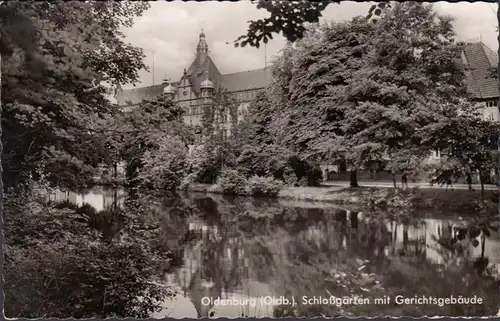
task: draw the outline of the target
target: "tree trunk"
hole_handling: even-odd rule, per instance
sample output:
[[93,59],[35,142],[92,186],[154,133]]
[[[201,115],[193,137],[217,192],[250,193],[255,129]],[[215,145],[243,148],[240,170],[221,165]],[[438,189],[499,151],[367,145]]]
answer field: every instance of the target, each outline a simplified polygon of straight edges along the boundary
[[351,170],[353,171],[349,171],[350,179],[350,186],[351,188],[355,188],[359,187],[358,183],[357,174],[357,170]]
[[116,180],[117,177],[117,168],[118,166],[116,162],[114,162],[113,165],[113,175]]
[[481,200],[484,201],[484,175],[482,171],[479,171],[479,176],[481,188]]
[[481,259],[484,259],[485,247],[486,236],[485,236],[484,232],[482,232],[481,241]]

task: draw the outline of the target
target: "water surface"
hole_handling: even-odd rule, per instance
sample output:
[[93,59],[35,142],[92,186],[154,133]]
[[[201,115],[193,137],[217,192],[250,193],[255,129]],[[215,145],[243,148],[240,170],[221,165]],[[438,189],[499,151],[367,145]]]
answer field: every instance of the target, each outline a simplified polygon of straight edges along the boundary
[[[426,216],[406,223],[397,222],[359,212],[351,211],[320,203],[298,202],[253,198],[233,198],[192,194],[173,201],[152,203],[151,207],[161,221],[165,246],[173,253],[173,261],[165,263],[167,268],[162,278],[164,284],[177,290],[179,294],[174,300],[167,300],[162,311],[152,316],[156,318],[171,317],[177,318],[206,316],[219,317],[271,317],[283,309],[278,302],[261,301],[265,297],[281,298],[324,297],[346,295],[403,295],[433,294],[438,296],[453,295],[483,295],[474,288],[460,288],[453,278],[465,279],[467,264],[480,256],[487,257],[489,271],[494,275],[500,267],[500,242],[493,235],[486,239],[483,254],[480,246],[473,246],[470,240],[461,240],[463,251],[448,250],[444,241],[456,238],[457,231],[467,223],[456,215],[445,219]],[[110,189],[99,187],[80,193],[55,193],[51,197],[60,201],[66,199],[79,205],[87,203],[100,210],[113,206],[123,207],[127,193],[122,189]],[[302,306],[303,312],[318,316],[322,313],[343,313],[342,308],[321,305],[317,306]],[[373,315],[378,310],[393,314],[394,308],[370,305],[356,310],[366,315]],[[232,299],[234,304],[224,305],[211,303],[206,298]],[[439,307],[432,307],[433,311],[439,315]]]

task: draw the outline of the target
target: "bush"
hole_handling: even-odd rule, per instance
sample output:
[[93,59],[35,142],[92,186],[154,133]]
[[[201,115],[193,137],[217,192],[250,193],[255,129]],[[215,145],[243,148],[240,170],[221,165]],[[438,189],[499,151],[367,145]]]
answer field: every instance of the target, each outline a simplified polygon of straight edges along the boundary
[[180,185],[179,190],[184,191],[188,190],[188,189],[192,184],[196,182],[197,176],[195,173],[191,173],[184,177]]
[[247,193],[251,195],[262,196],[277,196],[280,191],[283,187],[283,182],[282,182],[271,177],[252,176],[248,181],[247,189]]
[[[102,220],[93,221],[86,218],[84,214],[94,213],[96,218],[113,218],[114,213],[107,211],[97,212],[86,205],[76,210],[59,205],[55,207],[45,205],[34,200],[26,193],[20,193],[7,198],[4,205],[8,214],[5,220],[5,263],[4,267],[5,279],[5,313],[8,317],[31,318],[47,317],[60,318],[127,317],[146,318],[153,312],[161,310],[161,303],[173,294],[170,289],[157,285],[153,282],[163,275],[157,271],[165,264],[166,254],[152,249],[151,244],[159,236],[159,228],[152,230],[150,225],[134,223],[145,217],[134,211],[129,214],[128,226],[123,228],[123,233],[112,241],[105,237],[109,231],[113,232],[114,226],[105,227]],[[140,296],[147,299],[140,301],[136,298]]]
[[222,170],[216,184],[222,193],[238,195],[246,195],[246,190],[247,180],[244,175],[240,174],[237,170],[228,169],[230,170]]
[[294,155],[288,158],[288,163],[295,173],[297,181],[296,180],[296,185],[303,186],[317,186],[321,183],[322,179],[322,173],[320,168],[307,161],[302,159],[298,155]]
[[178,137],[162,137],[159,141],[159,148],[156,150],[146,151],[141,159],[142,167],[139,171],[137,178],[143,188],[150,189],[172,191],[176,190],[179,186],[185,174],[187,163],[187,149],[184,142]]
[[236,161],[238,171],[242,173],[247,177],[250,177],[254,175],[264,176],[268,174],[270,169],[269,165],[270,155],[263,150],[251,146],[247,146],[242,152],[239,156]]
[[287,185],[312,186],[318,186],[322,179],[322,173],[320,168],[294,154],[289,150],[276,145],[268,145],[260,147],[246,145],[236,162],[237,166],[237,170],[247,177],[256,176],[271,176],[282,181]]
[[214,146],[209,144],[207,145],[196,146],[189,154],[187,158],[188,172],[193,175],[194,182],[206,184],[213,184],[215,183],[220,172],[221,166],[220,160],[217,154]]

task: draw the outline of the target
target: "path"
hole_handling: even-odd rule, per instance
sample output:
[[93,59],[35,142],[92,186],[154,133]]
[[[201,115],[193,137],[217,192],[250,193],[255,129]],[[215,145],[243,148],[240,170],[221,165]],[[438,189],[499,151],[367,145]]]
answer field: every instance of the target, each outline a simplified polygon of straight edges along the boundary
[[[358,181],[359,186],[370,187],[382,187],[393,188],[393,181],[378,181],[380,182],[372,181]],[[445,185],[441,186],[435,184],[432,186],[426,182],[409,182],[408,185],[410,188],[417,187],[421,188],[440,189],[446,189]],[[321,184],[327,186],[332,186],[349,187],[349,181],[326,181]],[[454,184],[452,188],[459,190],[468,190],[468,184]],[[488,184],[483,186],[485,190],[497,190],[496,185],[492,185]],[[480,190],[481,188],[480,184],[473,184],[472,187],[475,190]],[[401,182],[397,182],[397,187],[401,187]]]

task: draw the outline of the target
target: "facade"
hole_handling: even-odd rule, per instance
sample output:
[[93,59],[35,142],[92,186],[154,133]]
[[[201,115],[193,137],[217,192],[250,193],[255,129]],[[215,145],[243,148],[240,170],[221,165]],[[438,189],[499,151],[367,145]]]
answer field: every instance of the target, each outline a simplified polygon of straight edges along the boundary
[[217,93],[226,93],[229,98],[238,104],[238,118],[241,119],[250,101],[255,98],[257,93],[266,87],[269,83],[270,78],[266,68],[230,74],[221,74],[209,53],[209,48],[203,30],[199,36],[199,40],[196,50],[196,57],[177,82],[170,83],[166,78],[161,85],[124,90],[118,89],[115,96],[118,105],[123,111],[127,111],[138,106],[143,99],[151,99],[162,93],[171,94],[173,98],[185,111],[184,120],[186,124],[194,126],[202,126],[202,118],[205,107],[218,108],[214,120],[225,136],[230,135],[231,127],[235,120],[231,119],[231,115],[229,109],[216,101]]

